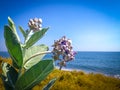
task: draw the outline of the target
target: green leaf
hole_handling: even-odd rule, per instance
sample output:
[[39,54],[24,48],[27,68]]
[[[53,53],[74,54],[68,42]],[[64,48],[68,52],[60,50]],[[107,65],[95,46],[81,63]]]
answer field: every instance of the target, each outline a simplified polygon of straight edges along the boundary
[[10,17],[8,17],[8,22],[10,27],[12,28],[13,32],[16,32],[16,28],[14,23]]
[[43,89],[44,90],[50,90],[51,86],[52,87],[56,80],[56,78],[52,79]]
[[20,30],[24,37],[25,39],[26,37],[27,36],[25,31],[24,30],[21,26],[19,26],[19,30]]
[[[48,50],[48,47],[46,45],[42,44],[41,45],[35,46],[33,46],[27,49],[25,49],[25,53],[24,56],[25,54],[24,59],[23,61],[24,61],[23,63],[27,62],[26,61],[27,60],[32,56],[38,53],[43,52]],[[39,55],[30,59],[24,66],[25,69],[28,69],[40,61],[45,55],[46,54],[41,54],[43,55]]]
[[20,40],[20,39],[17,34],[15,25],[11,18],[9,16],[8,19],[9,26],[14,33],[15,33],[18,40],[19,42]]
[[[44,35],[46,31],[48,30],[48,28],[43,28],[42,30],[37,31],[37,32],[33,33],[30,37],[29,39],[27,39],[25,42],[26,42],[25,44],[26,44],[25,48],[28,48],[37,42],[39,39],[41,39]],[[29,37],[28,35],[27,37]],[[29,34],[28,34],[29,35]]]
[[15,64],[20,68],[21,67],[23,62],[22,49],[19,41],[18,40],[16,35],[13,31],[9,26],[4,26],[4,36],[6,45],[9,53],[14,63]]
[[47,77],[50,72],[54,69],[53,60],[43,60],[41,61],[35,65],[33,66],[29,69],[18,79],[16,83],[15,90],[28,90],[32,88],[34,86],[39,83]]
[[15,86],[15,84],[17,80],[18,76],[18,72],[11,66],[7,63],[2,63],[2,69],[3,73],[2,74],[2,78],[6,87],[7,87],[9,86],[8,90],[10,88],[14,88]]

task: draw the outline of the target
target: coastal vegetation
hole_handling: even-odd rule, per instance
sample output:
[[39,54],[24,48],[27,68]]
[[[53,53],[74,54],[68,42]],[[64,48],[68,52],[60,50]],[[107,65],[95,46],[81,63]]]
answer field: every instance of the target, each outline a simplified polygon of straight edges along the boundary
[[[54,42],[52,46],[53,50],[49,50],[49,48],[47,45],[43,44],[35,45],[46,33],[48,31],[49,27],[45,28],[42,27],[42,19],[36,17],[32,19],[29,19],[28,25],[28,29],[26,30],[24,30],[22,26],[19,26],[19,30],[20,30],[24,38],[24,42],[22,42],[17,32],[16,26],[12,19],[9,16],[8,19],[8,25],[5,25],[4,28],[4,36],[6,47],[10,56],[11,56],[11,63],[8,63],[3,60],[5,62],[2,62],[1,66],[2,74],[0,75],[4,83],[5,90],[32,90],[33,87],[43,81],[54,69],[54,63],[57,59],[59,62],[58,64],[60,67],[61,70],[63,66],[66,66],[66,63],[73,60],[75,56],[76,52],[74,51],[73,50],[72,41],[64,36],[61,38],[57,40],[54,40]],[[44,86],[42,90],[49,90],[55,82],[57,78],[53,78],[55,79],[52,79]],[[51,53],[52,55],[52,57],[48,59],[46,58],[44,59],[43,57],[47,54],[48,54]]]
[[[102,74],[89,73],[89,74],[86,73],[82,71],[69,71],[54,69],[50,75],[43,81],[39,84],[32,88],[34,89],[31,90],[42,90],[43,87],[53,78],[57,78],[56,82],[55,83],[51,89],[52,90],[120,90],[120,79],[114,78],[115,77],[106,76]],[[0,65],[2,62],[6,62],[10,64],[11,64],[11,60],[10,58],[6,58],[0,57]],[[5,90],[4,87],[3,83],[0,77],[0,90]],[[2,73],[1,68],[0,66],[0,73]]]

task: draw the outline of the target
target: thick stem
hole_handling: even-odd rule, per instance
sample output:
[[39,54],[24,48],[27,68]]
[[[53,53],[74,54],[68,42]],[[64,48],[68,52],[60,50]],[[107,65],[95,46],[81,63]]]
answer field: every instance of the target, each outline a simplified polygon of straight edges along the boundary
[[25,65],[28,61],[34,57],[44,54],[48,54],[53,52],[51,51],[47,51],[43,52],[37,53],[32,56],[25,61],[24,64]]
[[59,69],[60,71],[62,68],[62,64]]
[[26,41],[31,37],[29,36],[32,31],[31,28],[28,32],[26,37],[25,38],[24,43],[26,43]]
[[22,72],[22,68],[20,68],[18,72],[18,79],[20,77],[22,73],[20,72]]

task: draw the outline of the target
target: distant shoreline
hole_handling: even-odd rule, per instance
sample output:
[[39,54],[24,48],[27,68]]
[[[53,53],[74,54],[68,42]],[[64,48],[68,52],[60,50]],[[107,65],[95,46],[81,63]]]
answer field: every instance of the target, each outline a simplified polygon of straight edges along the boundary
[[[74,61],[68,62],[66,67],[64,68],[63,66],[62,70],[67,71],[79,71],[77,72],[81,71],[85,72],[87,74],[92,73],[96,73],[94,74],[99,73],[107,76],[111,76],[120,77],[119,65],[120,61],[120,52],[113,52],[115,53],[109,52],[94,52],[88,51],[90,52],[82,51],[77,51],[77,54]],[[0,52],[0,56],[2,56],[4,58],[10,58],[9,54],[7,53],[9,52],[2,52],[4,51]],[[51,58],[51,54],[49,54],[47,55],[42,59]],[[59,69],[58,65],[57,64],[59,61],[54,63],[57,65],[54,66],[58,66],[55,68]],[[114,64],[113,62],[114,60]]]

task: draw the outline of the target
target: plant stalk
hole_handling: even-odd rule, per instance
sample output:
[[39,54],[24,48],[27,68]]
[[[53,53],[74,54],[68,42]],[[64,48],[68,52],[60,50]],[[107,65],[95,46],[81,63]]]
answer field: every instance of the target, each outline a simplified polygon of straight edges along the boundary
[[62,65],[61,64],[59,70],[63,69],[62,68]]

